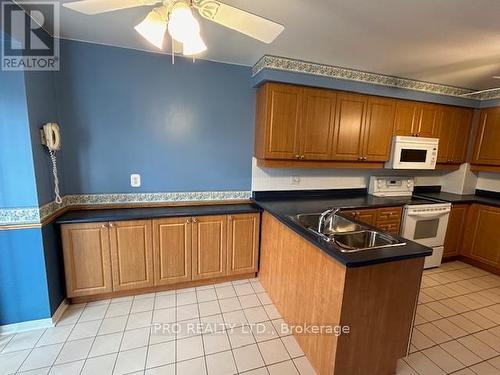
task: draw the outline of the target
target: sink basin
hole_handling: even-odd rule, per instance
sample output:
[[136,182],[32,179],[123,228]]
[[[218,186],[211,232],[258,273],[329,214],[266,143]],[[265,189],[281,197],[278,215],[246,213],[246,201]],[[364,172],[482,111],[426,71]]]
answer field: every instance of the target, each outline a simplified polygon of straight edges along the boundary
[[[342,217],[343,216],[333,215],[329,220],[325,221],[322,232],[322,234],[329,236],[339,233],[349,232],[362,230],[364,228],[362,226]],[[295,216],[295,220],[300,224],[305,227],[312,230],[317,231],[319,226],[320,213],[315,213],[311,214],[299,214]]]
[[346,233],[338,233],[333,236],[333,242],[340,247],[340,250],[344,252],[352,252],[364,250],[389,247],[405,245],[406,243],[401,241],[386,234],[373,230],[360,230]]
[[333,215],[327,218],[319,232],[319,224],[321,213],[306,213],[289,217],[305,228],[315,233],[338,249],[343,252],[356,252],[360,251],[406,245],[406,242],[401,241],[389,235],[371,228],[354,222],[348,219],[338,215]]

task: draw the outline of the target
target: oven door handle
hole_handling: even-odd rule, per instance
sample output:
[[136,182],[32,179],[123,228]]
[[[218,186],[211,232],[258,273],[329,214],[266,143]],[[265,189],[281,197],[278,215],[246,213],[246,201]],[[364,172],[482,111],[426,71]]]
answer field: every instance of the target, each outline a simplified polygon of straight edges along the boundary
[[431,218],[438,218],[449,214],[449,212],[442,212],[440,213],[409,213],[406,215],[414,217]]

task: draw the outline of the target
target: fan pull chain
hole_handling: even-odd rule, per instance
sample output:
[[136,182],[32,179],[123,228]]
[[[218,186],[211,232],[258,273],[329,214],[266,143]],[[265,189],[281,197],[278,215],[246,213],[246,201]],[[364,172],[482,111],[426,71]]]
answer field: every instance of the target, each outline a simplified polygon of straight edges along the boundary
[[172,54],[171,52],[172,60],[172,65],[176,64],[175,63],[175,58],[174,43],[174,39],[172,35],[171,37],[171,42]]

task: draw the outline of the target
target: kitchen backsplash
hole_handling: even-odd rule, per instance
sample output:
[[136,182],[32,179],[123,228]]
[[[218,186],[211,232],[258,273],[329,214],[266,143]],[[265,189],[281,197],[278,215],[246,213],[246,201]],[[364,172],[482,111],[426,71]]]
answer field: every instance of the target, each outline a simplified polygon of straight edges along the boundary
[[280,168],[262,168],[258,166],[255,158],[252,159],[252,191],[281,190],[335,189],[344,188],[367,188],[369,177],[373,175],[410,175],[415,177],[416,185],[443,185],[443,176],[449,174],[442,171],[412,171],[409,174],[408,171],[380,170],[338,169],[302,169]]

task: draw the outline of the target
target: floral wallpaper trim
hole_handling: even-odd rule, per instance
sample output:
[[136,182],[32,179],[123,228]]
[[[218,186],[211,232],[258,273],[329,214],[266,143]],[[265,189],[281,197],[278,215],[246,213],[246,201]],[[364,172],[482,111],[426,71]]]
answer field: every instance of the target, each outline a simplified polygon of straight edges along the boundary
[[77,205],[121,204],[134,203],[152,203],[194,201],[209,201],[232,200],[248,199],[252,196],[250,191],[213,191],[211,192],[183,192],[161,193],[130,193],[108,194],[91,194],[69,195],[64,196],[62,204],[58,205],[53,201],[38,208],[30,208],[0,209],[0,225],[33,224],[40,223],[45,219],[62,209]]
[[36,224],[40,223],[40,215],[38,207],[29,207],[27,208],[0,208],[0,225],[14,225],[21,224],[19,225],[32,224]]
[[436,94],[482,100],[500,98],[500,90],[490,91],[471,95],[473,90],[457,87],[397,77],[374,73],[367,72],[330,65],[309,62],[277,56],[265,55],[252,67],[252,75],[255,76],[264,69],[269,69],[309,74],[314,75],[361,82],[426,92]]

